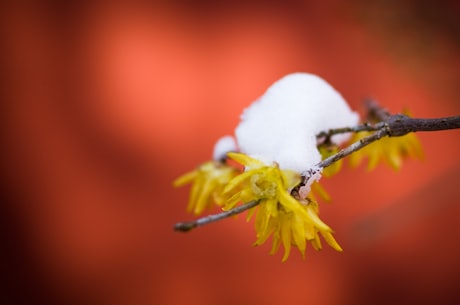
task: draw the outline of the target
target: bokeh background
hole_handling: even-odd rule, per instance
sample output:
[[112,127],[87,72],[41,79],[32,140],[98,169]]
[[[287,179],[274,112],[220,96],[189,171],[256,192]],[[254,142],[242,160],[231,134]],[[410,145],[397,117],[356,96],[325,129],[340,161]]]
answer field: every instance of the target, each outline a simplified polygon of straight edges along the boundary
[[269,256],[270,244],[252,248],[255,239],[252,223],[246,223],[243,217],[223,221],[187,234],[172,232],[173,223],[194,217],[184,212],[188,197],[188,188],[173,189],[173,179],[211,157],[212,147],[220,136],[232,133],[243,109],[263,93],[271,83],[290,72],[303,71],[318,74],[331,83],[357,111],[363,112],[362,99],[372,96],[394,113],[408,108],[414,117],[436,117],[460,114],[460,5],[454,1],[196,1],[179,0],[142,2],[13,2],[1,5],[2,37],[1,63],[4,92],[2,115],[4,145],[2,159],[4,185],[2,211],[2,274],[6,281],[2,298],[12,304],[160,304],[164,305],[253,304],[459,304],[460,298],[459,160],[460,136],[459,130],[418,134],[425,149],[425,160],[409,160],[397,174],[383,165],[369,174],[364,167],[356,169],[345,168],[341,174],[323,182],[334,201],[322,205],[321,216],[335,231],[344,253],[327,248],[320,252],[308,249],[305,261],[295,250],[286,263],[281,263],[281,253]]

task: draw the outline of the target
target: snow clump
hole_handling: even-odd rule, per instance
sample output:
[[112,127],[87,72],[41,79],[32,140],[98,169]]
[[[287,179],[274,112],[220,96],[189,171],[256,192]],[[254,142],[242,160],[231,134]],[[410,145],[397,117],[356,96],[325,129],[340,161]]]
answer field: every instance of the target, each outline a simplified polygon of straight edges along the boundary
[[[294,73],[286,76],[276,82],[257,100],[243,112],[240,123],[235,130],[237,146],[241,152],[258,159],[268,164],[275,162],[283,169],[293,170],[300,173],[305,173],[321,161],[321,156],[317,148],[316,134],[329,129],[356,125],[359,120],[358,114],[352,111],[342,96],[329,84],[324,80],[316,75],[305,73]],[[217,143],[214,153],[214,158],[222,156],[227,149],[234,150],[234,143],[226,137]],[[349,133],[332,136],[332,141],[338,145],[349,139]]]

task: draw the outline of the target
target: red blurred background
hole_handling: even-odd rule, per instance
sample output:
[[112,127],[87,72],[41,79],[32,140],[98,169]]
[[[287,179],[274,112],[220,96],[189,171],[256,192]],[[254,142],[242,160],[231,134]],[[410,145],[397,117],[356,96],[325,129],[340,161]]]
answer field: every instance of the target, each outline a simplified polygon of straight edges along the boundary
[[409,160],[398,174],[383,166],[369,174],[364,169],[344,169],[341,174],[324,182],[334,202],[322,205],[322,218],[335,229],[343,254],[326,248],[319,253],[309,250],[305,261],[294,251],[286,264],[281,262],[281,254],[268,256],[270,245],[253,248],[254,228],[241,217],[217,223],[184,235],[171,230],[175,222],[193,218],[184,212],[189,189],[172,189],[173,179],[211,157],[213,143],[222,135],[231,134],[243,109],[264,92],[269,85],[286,74],[302,70],[320,75],[340,91],[353,108],[362,112],[362,98],[372,96],[394,113],[407,108],[417,117],[434,117],[460,114],[459,94],[460,76],[460,5],[447,1],[185,1],[143,3],[17,4],[2,4],[3,49],[1,54],[6,103],[2,103],[5,145],[3,151],[4,198],[2,208],[3,273],[6,281],[4,296],[12,303],[83,304],[390,304],[454,304],[460,302],[460,229],[456,226],[459,213],[459,130],[419,134],[426,153],[425,161]]

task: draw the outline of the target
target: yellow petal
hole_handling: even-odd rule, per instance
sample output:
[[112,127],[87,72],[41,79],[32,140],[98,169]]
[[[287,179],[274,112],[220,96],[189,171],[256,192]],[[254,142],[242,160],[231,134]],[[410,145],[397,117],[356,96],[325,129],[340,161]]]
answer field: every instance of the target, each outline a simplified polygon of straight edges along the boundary
[[258,208],[254,207],[254,208],[249,209],[247,215],[246,220],[248,223],[253,216]]
[[192,171],[182,175],[176,179],[174,180],[173,185],[176,187],[178,187],[192,182],[196,178],[198,174],[198,170],[193,170],[195,171]]
[[229,194],[230,194],[235,191],[238,187],[241,187],[250,180],[253,173],[249,171],[250,172],[245,172],[239,175],[238,175],[229,181],[229,182],[225,187],[223,191],[224,195]]
[[285,219],[281,220],[280,219],[281,225],[281,232],[280,232],[283,245],[284,249],[284,255],[281,262],[285,262],[289,256],[291,248],[291,232],[289,224],[289,221]]
[[197,179],[193,185],[191,189],[190,197],[189,199],[189,203],[187,207],[187,211],[191,213],[194,209],[196,204],[197,198],[198,198],[202,188],[203,187],[201,179]]
[[279,229],[279,224],[278,224],[274,231],[273,236],[272,244],[272,248],[270,252],[271,255],[275,254],[278,250],[281,243]]
[[209,202],[211,198],[211,195],[214,189],[213,184],[215,184],[210,181],[206,181],[208,182],[205,182],[196,202],[196,204],[194,210],[195,215],[199,215],[200,214],[209,206]]
[[[368,150],[369,152],[369,159],[367,169],[369,171],[371,171],[375,169],[377,165],[381,158],[381,153],[379,149],[370,150],[371,147],[365,147],[364,149]],[[370,145],[372,145],[371,143]],[[375,145],[377,145],[376,143]]]
[[255,228],[258,236],[265,236],[267,235],[267,231],[270,219],[270,214],[267,213],[267,209],[265,204],[261,203],[260,205],[259,203],[259,210],[256,216],[255,224]]
[[394,150],[393,151],[389,151],[386,155],[385,158],[390,167],[396,171],[397,171],[401,168],[402,164],[402,159],[398,152],[399,151]]
[[286,191],[280,189],[279,194],[279,201],[284,208],[288,211],[291,211],[296,213],[305,214],[305,210],[303,209],[301,204],[295,199]]
[[331,230],[318,216],[312,207],[308,206],[307,206],[306,210],[310,220],[320,231],[329,231]]
[[222,208],[225,211],[229,210],[236,206],[241,200],[241,192],[234,193],[231,197],[226,200]]
[[301,178],[300,174],[294,171],[288,170],[283,170],[282,173],[282,177],[284,185],[287,190],[290,190],[296,186],[301,182]]
[[262,166],[265,164],[259,160],[252,158],[245,154],[241,153],[232,152],[228,152],[227,155],[229,158],[245,166],[251,167],[258,166]]
[[340,246],[336,241],[331,233],[332,232],[326,231],[321,231],[321,234],[329,245],[337,251],[342,252],[343,250]]
[[299,250],[303,257],[305,257],[306,243],[306,232],[304,223],[301,218],[294,214],[291,221],[292,221],[292,233],[294,241]]
[[[324,177],[330,177],[334,175],[339,172],[342,167],[343,160],[338,160],[331,165],[325,168],[324,168],[322,173]],[[335,146],[320,145],[318,148],[323,160],[339,152],[339,147],[334,145]]]
[[311,244],[314,249],[318,251],[322,249],[321,241],[320,241],[317,231],[315,231],[314,234],[314,238],[310,240]]

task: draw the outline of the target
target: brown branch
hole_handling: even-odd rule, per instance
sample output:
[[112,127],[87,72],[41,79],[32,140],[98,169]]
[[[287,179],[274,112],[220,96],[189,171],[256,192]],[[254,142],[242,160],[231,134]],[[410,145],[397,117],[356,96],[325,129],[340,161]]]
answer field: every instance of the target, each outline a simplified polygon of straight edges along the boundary
[[426,131],[438,131],[443,130],[456,129],[460,128],[460,116],[456,116],[440,118],[431,118],[427,119],[423,118],[411,118],[405,115],[401,114],[393,115],[386,121],[389,129],[389,136],[393,137],[396,136],[401,136],[411,132]]
[[174,226],[175,231],[187,232],[197,227],[227,218],[241,213],[258,205],[260,203],[257,201],[249,201],[251,202],[245,203],[227,211],[216,214],[206,216],[192,221],[176,223]]
[[[405,135],[411,132],[424,131],[436,131],[454,129],[460,128],[460,116],[454,116],[450,117],[426,119],[420,118],[411,118],[406,115],[400,114],[393,115],[389,115],[385,121],[377,123],[374,127],[380,128],[373,134],[358,141],[343,149],[337,153],[323,160],[315,166],[324,168],[343,158],[385,136],[396,137]],[[352,128],[342,128],[333,130],[331,131],[338,133],[341,131],[348,132],[347,130]],[[303,182],[304,185],[310,179],[310,175],[305,175]],[[371,107],[377,107],[377,103],[373,103]],[[362,127],[357,127],[360,132]],[[363,127],[367,125],[359,125]]]
[[[334,134],[365,131],[375,131],[373,134],[360,140],[341,150],[337,153],[319,162],[315,167],[325,168],[370,144],[386,136],[394,137],[406,135],[411,132],[424,131],[436,131],[454,129],[460,128],[460,116],[428,119],[416,118],[411,118],[402,114],[391,115],[376,103],[368,100],[367,105],[369,110],[369,114],[381,121],[374,125],[368,124],[359,125],[354,127],[349,127],[334,129],[318,134],[318,138],[322,137],[329,138]],[[206,216],[192,221],[176,223],[174,227],[175,231],[187,232],[197,227],[227,218],[231,216],[239,214],[258,205],[260,201],[251,201],[224,212]],[[310,175],[306,175],[302,183],[305,184],[310,179]]]
[[351,127],[346,127],[340,128],[330,129],[327,131],[323,131],[316,135],[317,140],[318,139],[325,138],[327,139],[334,135],[338,134],[349,133],[355,133],[365,131],[376,131],[382,128],[382,124],[380,123],[374,125],[369,123],[365,123],[363,124]]
[[344,158],[354,152],[359,150],[364,147],[382,138],[383,137],[388,135],[388,129],[383,128],[371,135],[360,140],[341,150],[337,153],[323,160],[316,165],[318,167],[325,168],[331,165],[337,161]]

